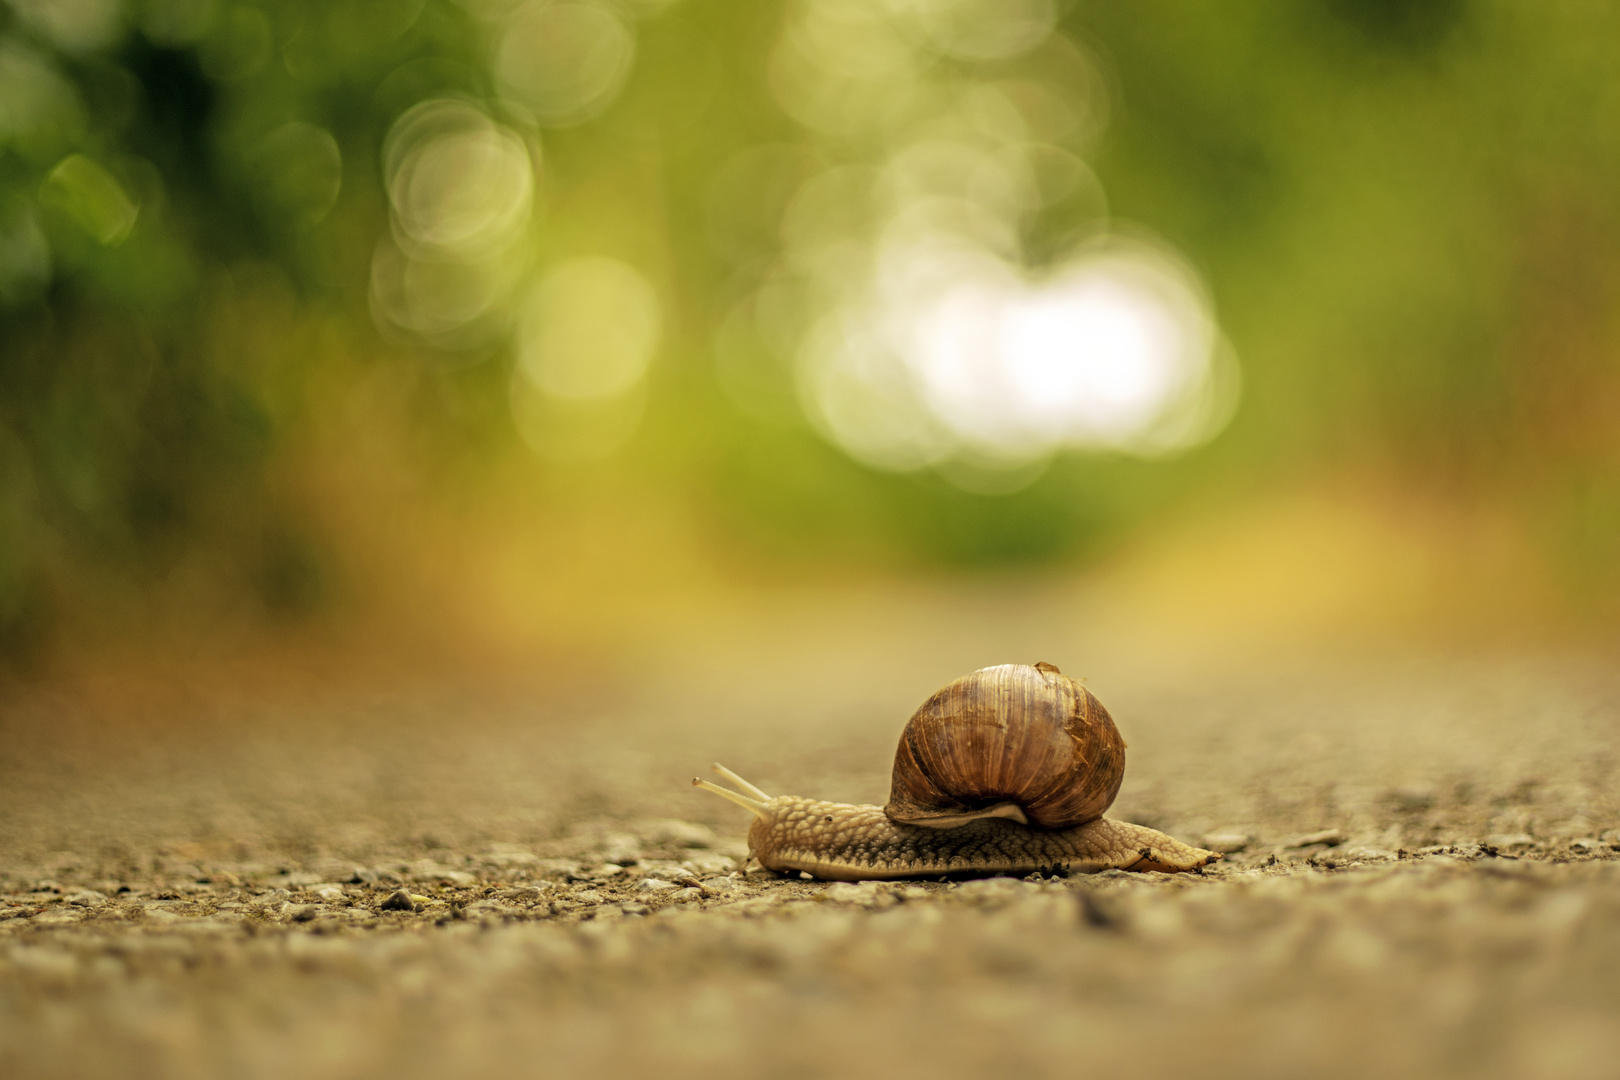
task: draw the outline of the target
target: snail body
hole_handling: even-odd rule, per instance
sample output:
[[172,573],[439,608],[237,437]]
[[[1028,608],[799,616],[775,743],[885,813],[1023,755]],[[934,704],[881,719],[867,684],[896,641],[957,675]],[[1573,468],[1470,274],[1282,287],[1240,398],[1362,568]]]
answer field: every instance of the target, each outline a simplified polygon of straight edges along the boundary
[[889,803],[884,806],[843,804],[790,796],[771,796],[718,764],[714,770],[742,790],[742,794],[696,778],[693,783],[748,808],[756,817],[749,831],[750,854],[767,870],[805,872],[826,881],[981,875],[1061,869],[1086,873],[1107,869],[1188,871],[1219,860],[1219,854],[1188,846],[1156,830],[1103,817],[1123,780],[1125,744],[1107,711],[1086,689],[1045,664],[988,667],[952,682],[928,699],[908,723],[897,748]]

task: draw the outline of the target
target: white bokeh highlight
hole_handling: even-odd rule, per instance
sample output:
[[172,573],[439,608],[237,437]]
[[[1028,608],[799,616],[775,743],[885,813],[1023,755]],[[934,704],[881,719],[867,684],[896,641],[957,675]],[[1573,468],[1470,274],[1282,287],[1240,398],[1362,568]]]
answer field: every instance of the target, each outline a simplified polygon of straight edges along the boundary
[[526,113],[543,126],[564,127],[586,122],[610,105],[626,81],[634,62],[635,42],[630,28],[607,7],[584,3],[558,3],[539,0],[519,7],[507,20],[493,64],[502,97],[509,107]]
[[916,242],[910,248],[880,254],[881,273],[870,297],[821,325],[800,354],[804,403],[829,437],[857,458],[882,469],[909,470],[960,459],[1015,469],[1067,449],[1116,451],[1152,457],[1204,442],[1227,421],[1235,397],[1234,372],[1224,354],[1210,307],[1195,273],[1172,253],[1149,243],[1112,239],[1077,251],[1054,267],[1034,275],[986,250],[943,240]]
[[534,175],[529,151],[523,140],[473,105],[448,98],[418,104],[393,125],[383,156],[397,235],[409,242],[458,256],[474,256],[509,242],[533,211]]
[[535,200],[537,148],[472,102],[450,97],[424,101],[402,114],[391,129],[383,150],[384,178],[391,208],[391,234],[380,243],[372,262],[370,298],[375,320],[385,335],[398,340],[456,350],[481,348],[500,338],[508,322],[506,306],[526,276],[533,258],[528,241]]

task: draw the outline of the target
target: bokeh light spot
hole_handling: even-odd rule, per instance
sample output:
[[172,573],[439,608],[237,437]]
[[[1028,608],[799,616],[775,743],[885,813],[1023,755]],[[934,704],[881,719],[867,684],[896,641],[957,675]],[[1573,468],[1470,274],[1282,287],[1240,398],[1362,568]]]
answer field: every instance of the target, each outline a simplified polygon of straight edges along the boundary
[[876,468],[895,471],[910,471],[940,462],[950,455],[954,441],[919,400],[914,382],[883,341],[880,328],[855,316],[829,316],[808,337],[801,355],[800,386],[807,410],[822,432],[852,457]]
[[1057,13],[1052,0],[887,0],[887,6],[898,15],[902,24],[912,28],[929,46],[950,57],[977,61],[1006,59],[1030,51],[1046,39],[1055,27]]
[[489,344],[504,327],[502,304],[514,293],[525,267],[524,259],[506,251],[484,259],[425,258],[408,255],[390,240],[381,242],[372,261],[370,295],[374,319],[387,337],[409,341],[418,341],[449,349],[470,349]]
[[917,76],[926,63],[879,6],[859,0],[822,0],[794,4],[786,15],[784,31],[769,59],[768,77],[771,90],[784,111],[808,127],[825,133],[847,135],[869,133],[897,125],[918,114],[931,91]]
[[468,349],[492,342],[505,322],[505,305],[530,265],[528,238],[536,185],[533,154],[527,142],[467,101],[441,97],[418,104],[395,121],[383,149],[384,172],[393,213],[393,236],[380,245],[372,264],[371,298],[374,317],[385,334],[395,330],[446,349]]
[[25,20],[63,49],[71,51],[86,51],[101,48],[113,42],[122,30],[123,6],[118,0],[11,0],[11,7]]
[[115,178],[101,166],[83,155],[73,154],[61,161],[47,177],[41,189],[41,202],[64,211],[102,245],[112,246],[126,238],[135,225],[139,209]]
[[607,9],[580,3],[550,3],[542,1],[523,6],[510,17],[498,50],[495,67],[503,98],[547,126],[567,126],[583,122],[605,109],[623,86],[634,60],[634,39],[628,27]]
[[177,47],[195,42],[207,33],[218,14],[218,0],[150,0],[140,7],[139,26],[146,37],[155,43],[171,47]]
[[205,73],[215,79],[227,82],[243,80],[263,70],[273,54],[274,37],[269,21],[264,13],[253,7],[239,6],[231,8],[227,14],[214,23],[200,50],[200,60]]
[[384,153],[388,186],[397,224],[407,238],[432,248],[470,254],[507,243],[531,214],[534,180],[531,158],[523,141],[470,104],[443,98],[418,105],[395,122]]
[[808,403],[833,439],[853,455],[877,466],[905,470],[952,459],[977,462],[976,470],[1019,467],[1065,448],[1102,449],[1149,455],[1181,450],[1213,435],[1229,414],[1229,398],[1210,392],[1218,376],[1217,333],[1197,276],[1181,261],[1155,245],[1115,239],[1078,252],[1044,274],[1030,275],[986,250],[911,237],[908,249],[884,253],[890,268],[855,312],[823,328],[802,354]]
[[660,306],[654,289],[638,271],[618,260],[602,257],[585,257],[567,261],[550,270],[534,287],[521,314],[518,332],[518,367],[538,390],[553,397],[578,401],[619,396],[629,391],[642,380],[657,348],[660,334]]
[[251,156],[252,165],[265,177],[265,191],[277,208],[304,222],[320,221],[331,209],[340,193],[343,172],[341,151],[335,138],[327,129],[303,122],[290,122],[276,129],[258,144]]
[[79,128],[82,115],[74,90],[48,61],[16,40],[0,39],[0,144],[29,142],[38,139],[49,140],[54,143],[71,136]]

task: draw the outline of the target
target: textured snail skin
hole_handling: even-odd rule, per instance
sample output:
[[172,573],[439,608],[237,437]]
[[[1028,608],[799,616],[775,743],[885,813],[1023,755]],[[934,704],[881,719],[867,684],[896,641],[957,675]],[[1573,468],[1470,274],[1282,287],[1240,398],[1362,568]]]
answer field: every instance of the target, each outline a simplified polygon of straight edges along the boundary
[[1059,869],[1086,874],[1107,869],[1175,871],[1193,870],[1219,860],[1221,855],[1184,844],[1157,830],[1102,817],[1066,830],[1045,830],[998,818],[977,819],[955,828],[943,829],[895,823],[878,806],[835,803],[780,795],[768,800],[748,833],[751,853],[765,869],[781,872],[801,871],[823,880],[858,880],[1026,873]]

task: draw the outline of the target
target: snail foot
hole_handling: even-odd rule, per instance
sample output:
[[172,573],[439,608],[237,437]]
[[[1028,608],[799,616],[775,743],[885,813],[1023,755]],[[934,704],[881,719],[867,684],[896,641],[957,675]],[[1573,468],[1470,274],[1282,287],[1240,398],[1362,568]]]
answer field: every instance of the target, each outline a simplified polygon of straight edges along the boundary
[[1102,868],[1114,868],[1138,872],[1154,871],[1171,873],[1197,870],[1220,859],[1221,854],[1185,844],[1161,832],[1136,824],[1101,818],[1085,826],[1088,846],[1096,848]]

